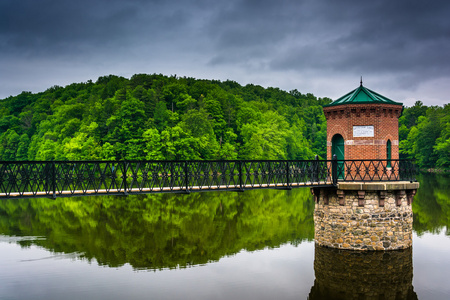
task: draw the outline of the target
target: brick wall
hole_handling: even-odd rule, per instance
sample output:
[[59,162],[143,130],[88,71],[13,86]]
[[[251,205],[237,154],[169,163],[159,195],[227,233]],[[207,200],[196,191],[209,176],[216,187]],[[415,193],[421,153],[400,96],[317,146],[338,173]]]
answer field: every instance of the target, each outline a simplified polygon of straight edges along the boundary
[[[339,133],[344,138],[345,146],[345,159],[355,159],[359,160],[366,159],[387,159],[386,145],[389,139],[391,142],[391,159],[398,159],[399,155],[398,146],[399,142],[398,131],[398,118],[401,116],[402,106],[389,104],[349,104],[329,107],[325,107],[324,111],[327,122],[327,159],[331,159],[331,142],[334,135]],[[374,126],[374,137],[353,137],[353,126]]]

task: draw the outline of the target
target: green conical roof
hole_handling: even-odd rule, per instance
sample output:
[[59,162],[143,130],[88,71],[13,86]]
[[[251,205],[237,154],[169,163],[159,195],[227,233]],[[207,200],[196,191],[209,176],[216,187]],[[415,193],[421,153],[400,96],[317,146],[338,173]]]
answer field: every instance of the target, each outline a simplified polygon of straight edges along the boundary
[[361,82],[359,87],[343,96],[329,104],[324,106],[325,107],[341,105],[350,104],[385,104],[402,105],[402,103],[396,102],[369,89],[364,87]]

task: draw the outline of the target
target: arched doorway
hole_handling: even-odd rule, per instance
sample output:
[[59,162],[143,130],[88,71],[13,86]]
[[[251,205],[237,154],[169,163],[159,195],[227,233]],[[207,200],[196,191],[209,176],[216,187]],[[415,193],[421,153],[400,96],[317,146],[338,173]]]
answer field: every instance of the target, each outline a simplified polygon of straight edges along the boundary
[[345,159],[345,149],[344,138],[339,134],[335,134],[332,139],[332,158],[335,154],[336,155],[338,162],[338,170],[337,175],[338,173],[338,179],[344,179],[345,175],[344,163],[343,160]]

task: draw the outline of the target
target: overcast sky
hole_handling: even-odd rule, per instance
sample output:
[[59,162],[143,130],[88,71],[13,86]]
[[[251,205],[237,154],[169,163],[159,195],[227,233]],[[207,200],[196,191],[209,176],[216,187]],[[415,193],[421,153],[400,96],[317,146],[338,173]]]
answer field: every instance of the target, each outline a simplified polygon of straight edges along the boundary
[[99,76],[113,74],[129,78],[138,73],[173,75],[204,79],[233,80],[243,85],[251,83],[267,87],[278,87],[287,91],[295,89],[321,97],[336,99],[358,86],[361,75],[365,86],[395,101],[403,102],[407,106],[412,106],[417,99],[428,105],[443,105],[450,102],[450,1],[384,0],[361,1],[351,0],[258,0],[148,0],[0,0],[0,99],[25,91],[40,92],[54,85],[64,86],[74,82],[96,81]]

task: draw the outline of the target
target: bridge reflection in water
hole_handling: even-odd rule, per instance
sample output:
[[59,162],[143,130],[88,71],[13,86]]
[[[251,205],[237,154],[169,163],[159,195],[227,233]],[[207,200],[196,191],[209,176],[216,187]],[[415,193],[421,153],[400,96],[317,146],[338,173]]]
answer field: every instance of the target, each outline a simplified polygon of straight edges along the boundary
[[412,283],[413,273],[412,248],[394,251],[378,251],[364,252],[334,249],[323,247],[316,245],[314,265],[315,277],[314,285],[311,289],[308,300],[329,299],[343,300],[364,299],[382,299],[391,300],[401,299],[414,300],[418,299],[417,295],[414,291]]

